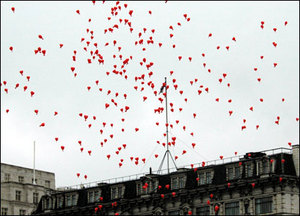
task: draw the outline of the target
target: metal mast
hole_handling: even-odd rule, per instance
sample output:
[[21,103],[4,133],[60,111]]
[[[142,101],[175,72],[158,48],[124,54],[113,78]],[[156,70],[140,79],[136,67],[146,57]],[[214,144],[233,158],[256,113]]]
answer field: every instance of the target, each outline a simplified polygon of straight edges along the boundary
[[169,124],[168,123],[168,111],[167,94],[167,79],[165,76],[165,82],[163,87],[165,88],[166,105],[166,129],[167,145],[167,149],[165,153],[161,163],[158,170],[158,174],[161,171],[162,167],[164,161],[166,156],[167,156],[167,169],[169,175],[169,156],[170,156],[174,164],[176,169],[177,169],[177,167],[173,158],[170,151],[169,150],[169,145],[168,128]]

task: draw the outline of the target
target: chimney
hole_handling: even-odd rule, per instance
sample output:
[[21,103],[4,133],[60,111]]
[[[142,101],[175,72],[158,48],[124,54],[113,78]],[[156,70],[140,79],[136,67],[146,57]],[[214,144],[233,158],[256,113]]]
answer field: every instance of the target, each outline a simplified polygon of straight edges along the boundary
[[292,152],[293,160],[296,172],[297,177],[299,177],[299,144],[294,144],[296,145],[292,145]]
[[149,171],[150,176],[152,173],[152,168],[150,166]]

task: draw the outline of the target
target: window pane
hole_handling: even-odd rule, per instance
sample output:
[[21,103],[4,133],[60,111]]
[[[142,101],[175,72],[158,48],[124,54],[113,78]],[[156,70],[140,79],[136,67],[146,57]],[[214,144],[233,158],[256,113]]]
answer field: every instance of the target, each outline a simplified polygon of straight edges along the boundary
[[211,172],[206,172],[206,183],[209,184],[211,183],[211,178],[212,180],[211,176]]
[[200,185],[205,184],[204,173],[201,173],[199,176],[199,181]]
[[33,193],[33,203],[36,204],[38,203],[38,193]]
[[59,206],[59,208],[63,207],[63,198],[61,197],[60,196],[58,200]]
[[240,176],[240,168],[239,167],[235,167],[235,178],[239,178]]
[[264,161],[262,164],[263,168],[262,166],[263,171],[262,169],[263,174],[265,174],[269,173],[269,161]]
[[228,168],[228,180],[232,180],[233,178],[233,168]]
[[141,195],[141,187],[142,187],[140,183],[138,183],[137,186],[137,195]]
[[10,181],[10,174],[9,173],[5,173],[5,179],[6,183],[8,181]]
[[246,177],[251,177],[252,176],[251,169],[251,165],[249,164],[250,165],[246,165]]
[[153,188],[153,182],[148,182],[147,193],[148,194],[152,192]]
[[116,197],[116,191],[117,189],[116,188],[112,188],[112,199],[115,199]]
[[233,202],[231,203],[226,203],[225,206],[225,215],[240,215],[239,210],[239,202]]
[[26,213],[26,211],[21,209],[19,211],[19,215],[25,215]]
[[209,215],[210,213],[209,206],[202,206],[204,207],[200,207],[196,209],[196,215]]
[[91,191],[87,194],[89,194],[88,199],[88,201],[89,203],[94,202],[94,193],[95,192]]
[[122,187],[118,187],[118,197],[116,198],[121,198],[122,196]]
[[179,185],[180,183],[179,187],[181,188],[185,188],[185,178],[184,177],[180,177],[179,180]]
[[72,195],[72,204],[73,206],[76,205],[76,195]]
[[272,211],[272,197],[267,197],[265,198],[256,199],[255,202],[255,208],[256,214],[260,214],[271,213]]
[[21,191],[16,191],[16,200],[19,201],[21,200]]
[[1,215],[7,215],[8,211],[8,208],[1,208]]
[[172,178],[172,189],[178,189],[178,179],[179,178],[176,177]]
[[97,202],[100,196],[99,193],[99,191],[95,191],[94,194],[94,201]]
[[20,183],[24,183],[24,177],[22,176],[18,176],[18,180]]
[[71,206],[71,196],[69,194],[67,197],[67,206]]

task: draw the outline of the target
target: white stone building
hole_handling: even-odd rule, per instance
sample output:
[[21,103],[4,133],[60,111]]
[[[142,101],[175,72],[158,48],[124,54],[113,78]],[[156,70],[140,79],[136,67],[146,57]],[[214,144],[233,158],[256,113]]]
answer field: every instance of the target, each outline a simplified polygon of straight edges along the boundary
[[41,197],[47,193],[47,191],[55,190],[55,174],[47,171],[35,170],[35,177],[36,181],[34,185],[33,178],[33,169],[2,163],[1,164],[1,215],[30,215],[34,209],[36,209]]

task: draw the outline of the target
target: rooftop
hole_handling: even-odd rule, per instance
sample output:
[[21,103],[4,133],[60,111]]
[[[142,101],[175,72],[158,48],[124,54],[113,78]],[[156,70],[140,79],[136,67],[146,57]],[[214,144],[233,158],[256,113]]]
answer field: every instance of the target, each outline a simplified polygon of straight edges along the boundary
[[[58,187],[57,190],[62,191],[75,190],[83,188],[88,188],[95,187],[101,184],[111,184],[120,183],[133,180],[137,180],[144,176],[149,175],[149,173],[144,172],[146,173],[142,173],[126,176],[120,177],[107,179],[98,181],[81,184],[63,187]],[[212,166],[229,163],[236,162],[241,160],[245,158],[245,155],[239,155],[235,156],[226,158],[213,160],[209,161],[204,161],[205,163],[205,167]],[[273,155],[283,153],[292,154],[292,148],[284,148],[280,147],[282,148],[278,148],[267,150],[259,151],[260,153],[264,153],[267,155]],[[163,169],[165,170],[156,171],[152,171],[152,174],[161,175],[168,174],[168,169]],[[178,167],[178,169],[185,169],[183,168],[191,169],[191,164],[187,165],[185,165],[181,167]],[[194,168],[203,166],[202,165],[202,163],[203,162],[194,164]],[[170,168],[170,173],[175,172],[177,171],[175,167],[174,168]],[[248,153],[245,154],[248,155]]]
[[[1,161],[1,168],[2,166],[3,165],[8,166],[16,168],[25,169],[29,170],[33,170],[33,168],[29,168],[20,166],[14,165],[3,163]],[[35,169],[36,172],[41,172],[56,175],[54,174],[56,173],[47,171]]]

